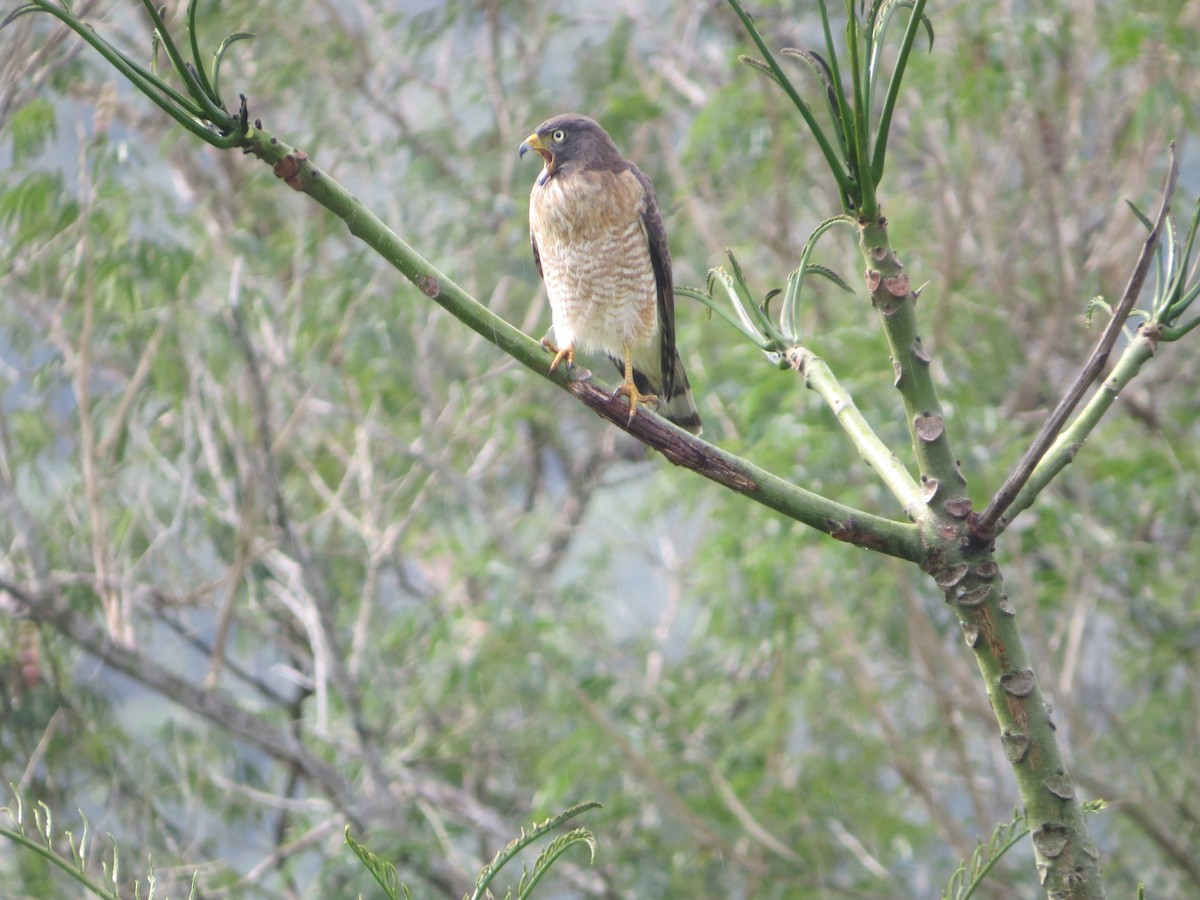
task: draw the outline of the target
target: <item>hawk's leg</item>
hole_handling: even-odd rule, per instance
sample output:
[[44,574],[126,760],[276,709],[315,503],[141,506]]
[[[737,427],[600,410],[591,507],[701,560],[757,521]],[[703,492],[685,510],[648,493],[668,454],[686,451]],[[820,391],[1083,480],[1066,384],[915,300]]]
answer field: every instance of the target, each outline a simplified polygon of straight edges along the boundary
[[649,394],[642,394],[638,391],[634,382],[632,359],[632,347],[626,343],[624,355],[624,379],[622,383],[613,393],[614,398],[620,395],[628,396],[630,405],[629,422],[631,423],[636,414],[639,403],[655,403],[658,399],[657,395]]
[[542,347],[555,354],[554,358],[550,366],[549,371],[553,372],[565,358],[568,370],[574,367],[574,347],[568,346],[560,349],[547,338],[542,338],[540,342]]

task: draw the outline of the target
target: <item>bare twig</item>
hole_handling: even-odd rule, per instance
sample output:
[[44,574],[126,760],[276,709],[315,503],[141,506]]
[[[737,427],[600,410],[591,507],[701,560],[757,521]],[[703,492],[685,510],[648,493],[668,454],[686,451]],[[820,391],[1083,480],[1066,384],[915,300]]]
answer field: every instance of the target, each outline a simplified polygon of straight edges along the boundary
[[295,560],[299,595],[282,579],[279,597],[304,626],[312,649],[319,709],[327,709],[326,676],[340,693],[350,715],[365,761],[377,783],[385,783],[383,761],[367,727],[358,686],[347,670],[333,611],[334,597],[322,572],[291,522],[283,492],[282,479],[272,438],[267,385],[252,341],[247,329],[240,296],[240,268],[238,264],[232,275],[230,313],[231,333],[243,356],[250,384],[250,397],[256,423],[269,503],[268,517],[279,538],[282,553],[270,555],[286,571],[288,561]]
[[[70,333],[57,322],[53,332],[63,354],[70,366],[79,422],[79,456],[91,537],[91,548],[94,571],[94,588],[100,599],[109,633],[117,640],[130,645],[133,640],[132,625],[115,576],[111,550],[107,543],[110,535],[101,499],[103,474],[101,457],[97,450],[97,433],[93,413],[92,387],[93,371],[92,360],[95,318],[95,275],[90,255],[83,271],[80,295],[82,314],[77,345],[72,345]],[[91,188],[85,163],[81,159],[79,168],[80,176],[87,188],[90,201],[81,207],[85,220],[91,213]],[[86,232],[79,249],[86,250]]]
[[109,635],[66,607],[51,596],[30,594],[15,584],[0,580],[0,589],[26,607],[35,619],[48,622],[73,644],[183,707],[238,736],[278,760],[294,765],[321,788],[340,809],[351,808],[350,795],[344,774],[320,759],[291,734],[268,725],[255,714],[245,710],[220,691],[207,691],[145,656],[138,649],[120,645]]
[[168,316],[163,316],[152,335],[145,345],[139,358],[134,372],[123,391],[118,406],[102,436],[96,446],[96,457],[107,465],[112,463],[112,453],[128,426],[128,422],[133,403],[146,380],[166,334],[169,321]]
[[1054,441],[1084,395],[1104,369],[1111,351],[1140,293],[1151,264],[1164,223],[1168,215],[1179,172],[1173,141],[1169,148],[1169,165],[1159,210],[1153,227],[1143,243],[1142,249],[1121,300],[1087,361],[1072,384],[1046,420],[1037,436],[974,525],[973,534],[980,542],[989,543],[995,533],[997,525]]

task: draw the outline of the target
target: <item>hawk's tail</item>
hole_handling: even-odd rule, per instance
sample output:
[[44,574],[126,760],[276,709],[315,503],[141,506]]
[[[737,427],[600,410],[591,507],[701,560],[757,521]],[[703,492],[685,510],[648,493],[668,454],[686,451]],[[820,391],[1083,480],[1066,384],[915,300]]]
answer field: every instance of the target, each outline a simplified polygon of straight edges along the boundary
[[[635,386],[639,392],[658,395],[659,399],[656,410],[662,416],[692,434],[699,435],[702,431],[702,425],[681,358],[675,353],[672,368],[667,378],[663,379],[650,377],[635,364],[633,375]],[[616,357],[612,358],[619,371],[623,372],[623,365]]]
[[670,421],[697,436],[702,432],[702,425],[697,408],[681,358],[677,352],[674,357],[671,378],[663,386],[663,391],[657,411]]

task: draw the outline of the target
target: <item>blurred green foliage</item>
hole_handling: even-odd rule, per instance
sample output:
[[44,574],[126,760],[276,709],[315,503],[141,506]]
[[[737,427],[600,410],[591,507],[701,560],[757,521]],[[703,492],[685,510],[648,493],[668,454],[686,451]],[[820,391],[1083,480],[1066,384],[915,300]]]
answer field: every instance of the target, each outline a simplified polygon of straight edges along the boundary
[[[0,608],[0,776],[59,809],[80,808],[134,860],[152,853],[167,893],[184,895],[194,866],[206,891],[234,896],[353,896],[372,887],[341,841],[345,817],[420,896],[458,896],[521,823],[596,798],[597,863],[554,875],[579,896],[933,896],[975,844],[1011,815],[1015,795],[984,696],[952,618],[920,573],[823,538],[645,454],[551,386],[524,375],[363,250],[342,227],[248,159],[220,156],[181,135],[92,58],[30,16],[0,35],[0,324],[4,580],[55,591],[98,625],[105,602],[116,602],[136,651],[227,694],[345,774],[346,807],[267,754],[84,655],[47,625],[29,630],[11,599]],[[246,92],[252,113],[353,190],[412,244],[498,313],[539,337],[550,322],[527,246],[526,195],[535,172],[515,147],[547,115],[574,108],[597,116],[657,185],[680,284],[697,285],[732,246],[757,287],[782,286],[811,228],[838,209],[811,147],[771,87],[735,62],[748,48],[727,8],[659,0],[615,11],[599,3],[222,4],[201,11],[204,35],[256,31],[225,60],[224,93]],[[1091,296],[1119,296],[1143,233],[1122,202],[1152,198],[1171,137],[1184,146],[1184,191],[1194,195],[1195,4],[1112,3],[1083,13],[1066,3],[1012,17],[1002,3],[934,5],[934,52],[914,58],[895,121],[882,204],[913,282],[930,281],[918,309],[973,498],[985,503],[1094,339],[1082,323]],[[1007,582],[1084,793],[1115,801],[1094,825],[1113,897],[1144,881],[1163,897],[1196,892],[1199,610],[1197,348],[1166,346],[1061,478],[1001,541]],[[816,399],[700,306],[679,299],[679,340],[711,440],[807,487],[888,516],[900,514]],[[883,437],[908,458],[885,347],[865,299],[814,283],[801,324]],[[233,332],[237,305],[268,395],[269,444],[291,526],[330,586],[339,651],[362,705],[357,726],[304,617],[309,597],[272,523],[272,488],[246,355]],[[809,4],[762,3],[755,22],[776,46],[817,44]],[[996,897],[1038,895],[1028,851],[1018,847],[991,877]],[[47,872],[0,846],[0,876],[28,896],[46,896]],[[821,261],[855,282],[855,248],[829,240]],[[142,22],[112,25],[137,59],[148,47]]]

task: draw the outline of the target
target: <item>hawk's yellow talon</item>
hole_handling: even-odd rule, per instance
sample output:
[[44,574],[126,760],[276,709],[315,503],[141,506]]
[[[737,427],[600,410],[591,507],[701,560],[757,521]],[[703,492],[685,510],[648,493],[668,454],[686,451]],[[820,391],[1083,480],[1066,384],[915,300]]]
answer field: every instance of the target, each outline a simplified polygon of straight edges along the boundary
[[633,376],[632,353],[632,348],[627,345],[625,351],[624,380],[612,394],[613,398],[623,395],[629,398],[630,408],[628,424],[632,422],[639,404],[656,403],[658,399],[657,395],[651,394],[641,394],[636,387]]
[[613,399],[623,395],[629,398],[630,408],[628,423],[632,422],[637,411],[639,405],[657,403],[659,396],[652,394],[641,394],[636,387],[630,375],[612,394]]
[[561,349],[544,337],[540,342],[543,348],[555,354],[554,358],[548,370],[552,373],[565,358],[568,370],[574,367],[574,348],[569,346]]

